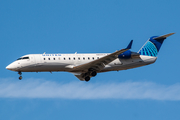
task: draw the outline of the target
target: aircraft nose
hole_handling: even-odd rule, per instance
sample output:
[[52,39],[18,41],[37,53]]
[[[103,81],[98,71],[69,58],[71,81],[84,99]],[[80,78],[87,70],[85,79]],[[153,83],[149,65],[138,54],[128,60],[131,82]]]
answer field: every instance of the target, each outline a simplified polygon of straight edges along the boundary
[[10,70],[8,69],[10,69],[9,65],[5,67],[7,68],[6,69]]
[[11,64],[7,66],[6,69],[11,70],[12,68]]
[[6,67],[6,69],[11,70],[15,70],[15,67],[12,63]]

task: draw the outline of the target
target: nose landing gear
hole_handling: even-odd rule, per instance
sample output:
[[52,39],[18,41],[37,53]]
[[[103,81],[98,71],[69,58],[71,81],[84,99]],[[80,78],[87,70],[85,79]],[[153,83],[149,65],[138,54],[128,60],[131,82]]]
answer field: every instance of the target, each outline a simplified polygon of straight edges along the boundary
[[22,78],[22,76],[20,76],[19,79],[20,81]]
[[22,78],[21,74],[22,76],[22,72],[20,71],[17,73],[21,76],[19,76],[19,80],[23,79]]

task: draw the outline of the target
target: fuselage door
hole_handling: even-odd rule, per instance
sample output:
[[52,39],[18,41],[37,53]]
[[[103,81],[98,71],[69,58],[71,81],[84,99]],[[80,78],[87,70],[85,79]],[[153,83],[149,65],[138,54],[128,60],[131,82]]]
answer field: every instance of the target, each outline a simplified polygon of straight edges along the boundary
[[30,55],[30,63],[33,65],[37,64],[36,63],[34,55]]
[[41,56],[39,55],[34,55],[34,59],[37,66],[41,65],[42,60],[41,62]]

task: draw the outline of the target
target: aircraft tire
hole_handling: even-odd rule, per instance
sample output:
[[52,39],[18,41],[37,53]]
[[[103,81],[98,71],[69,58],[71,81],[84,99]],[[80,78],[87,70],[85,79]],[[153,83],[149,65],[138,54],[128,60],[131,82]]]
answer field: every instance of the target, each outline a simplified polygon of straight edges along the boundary
[[20,81],[22,78],[22,76],[20,76],[19,79]]
[[95,77],[97,74],[96,70],[95,72],[94,70],[91,74],[91,76]]
[[88,76],[87,77],[86,75],[85,80],[87,83],[90,79],[90,77]]
[[17,72],[19,73],[17,74],[22,75],[22,72],[20,71]]

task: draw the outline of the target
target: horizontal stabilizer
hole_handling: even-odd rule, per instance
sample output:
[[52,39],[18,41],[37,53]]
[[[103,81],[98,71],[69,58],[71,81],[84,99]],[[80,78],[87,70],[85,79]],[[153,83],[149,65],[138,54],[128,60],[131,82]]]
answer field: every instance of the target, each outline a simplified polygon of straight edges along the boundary
[[168,34],[154,38],[153,37],[154,40],[165,39],[170,36],[176,33],[170,33]]

